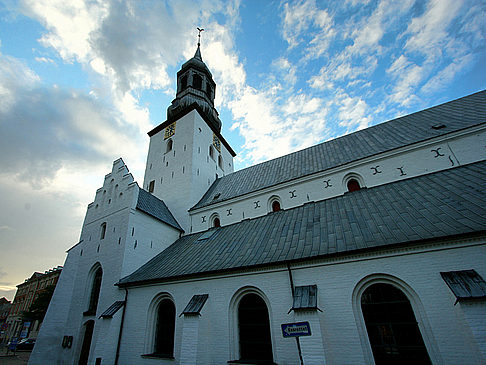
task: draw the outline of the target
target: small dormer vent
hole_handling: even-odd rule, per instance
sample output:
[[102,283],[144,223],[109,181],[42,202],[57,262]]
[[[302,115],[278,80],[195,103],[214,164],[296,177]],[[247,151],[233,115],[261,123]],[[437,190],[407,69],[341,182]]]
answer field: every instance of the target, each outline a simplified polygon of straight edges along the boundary
[[433,125],[431,128],[435,130],[439,130],[447,127],[445,126],[447,125],[440,123]]

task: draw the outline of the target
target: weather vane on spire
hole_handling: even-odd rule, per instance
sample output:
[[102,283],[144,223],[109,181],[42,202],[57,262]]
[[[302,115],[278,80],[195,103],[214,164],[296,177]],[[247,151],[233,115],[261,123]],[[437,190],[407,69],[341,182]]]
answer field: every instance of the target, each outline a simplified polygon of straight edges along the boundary
[[200,42],[201,32],[205,30],[202,28],[197,27],[198,33],[199,31],[198,36],[198,47],[200,46]]

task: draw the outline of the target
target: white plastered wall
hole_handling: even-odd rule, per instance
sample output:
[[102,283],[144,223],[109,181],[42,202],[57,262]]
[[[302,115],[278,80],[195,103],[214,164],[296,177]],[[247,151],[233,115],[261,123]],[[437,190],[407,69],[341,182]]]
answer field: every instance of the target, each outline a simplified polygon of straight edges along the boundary
[[[320,331],[322,346],[314,339],[300,338],[305,352],[315,349],[316,353],[303,353],[304,357],[315,360],[324,348],[326,364],[371,364],[368,355],[371,351],[366,333],[361,332],[359,323],[363,321],[358,306],[353,301],[353,294],[359,284],[369,277],[384,276],[409,287],[417,296],[411,299],[427,349],[434,364],[481,364],[483,360],[471,332],[469,323],[455,313],[454,301],[447,286],[440,276],[440,272],[475,268],[481,276],[486,277],[484,265],[486,259],[485,242],[481,241],[429,246],[418,249],[398,250],[385,252],[324,261],[316,261],[311,265],[292,266],[294,285],[318,285],[318,306],[323,312],[308,318],[313,332]],[[274,361],[280,365],[292,365],[298,363],[298,352],[294,339],[282,338],[280,324],[306,320],[305,314],[288,313],[292,303],[288,273],[285,267],[230,276],[155,285],[130,289],[124,333],[121,354],[122,364],[151,364],[153,360],[140,357],[144,350],[148,321],[147,312],[150,301],[159,293],[166,292],[173,296],[176,307],[175,360],[160,360],[161,364],[178,362],[181,357],[180,349],[183,329],[183,318],[178,316],[194,294],[210,294],[199,319],[197,364],[223,364],[238,357],[238,349],[235,314],[231,309],[231,301],[238,291],[255,288],[263,293],[269,306]]]
[[[80,242],[70,250],[60,279],[58,293],[53,297],[48,312],[52,313],[45,320],[38,338],[39,343],[45,343],[47,347],[37,346],[33,352],[31,364],[57,363],[62,364],[76,364],[80,354],[84,331],[83,326],[88,320],[94,320],[95,324],[90,353],[89,363],[93,363],[99,356],[104,363],[114,363],[121,317],[121,310],[111,319],[100,319],[100,315],[117,300],[124,300],[124,291],[115,286],[120,279],[134,271],[171,244],[179,237],[180,231],[135,208],[139,189],[122,160],[114,161],[112,173],[105,175],[103,187],[97,190],[94,202],[89,205],[80,237]],[[83,315],[88,308],[92,281],[90,273],[95,265],[100,265],[103,271],[101,289],[96,315]],[[74,336],[71,349],[63,349],[61,345],[63,336]],[[101,226],[106,223],[105,237],[101,239]],[[57,331],[50,331],[53,327]]]
[[166,146],[168,139],[164,139],[164,129],[151,136],[143,187],[148,190],[150,181],[155,181],[155,188],[153,194],[164,201],[178,222],[186,232],[190,232],[190,223],[188,209],[197,203],[215,180],[216,176],[220,177],[233,171],[233,161],[230,153],[221,142],[221,155],[223,159],[223,170],[218,165],[218,151],[214,148],[214,159],[209,156],[209,147],[213,142],[213,132],[197,111],[193,110],[176,121],[175,134],[171,137],[173,144],[171,152],[166,152]]

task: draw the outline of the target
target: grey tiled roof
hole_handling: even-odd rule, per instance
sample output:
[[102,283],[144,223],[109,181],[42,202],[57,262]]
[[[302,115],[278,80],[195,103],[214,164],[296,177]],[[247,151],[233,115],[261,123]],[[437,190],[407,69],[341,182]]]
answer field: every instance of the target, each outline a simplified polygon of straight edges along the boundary
[[294,290],[293,297],[293,305],[292,309],[296,310],[297,309],[317,309],[317,285],[309,285],[305,286],[296,286]]
[[440,272],[441,276],[454,294],[458,300],[463,299],[482,298],[486,298],[486,283],[480,275],[474,270],[464,270],[462,271]]
[[349,193],[323,201],[309,203],[292,209],[276,212],[257,218],[218,228],[215,234],[204,240],[198,239],[207,232],[202,232],[184,236],[129,276],[122,279],[120,284],[162,280],[174,277],[205,274],[261,265],[318,257],[397,244],[408,244],[412,242],[486,231],[486,161],[478,163]]
[[190,315],[199,314],[207,300],[209,295],[207,294],[203,294],[201,295],[194,295],[189,302],[182,313],[183,314],[188,314]]
[[183,232],[183,230],[171,213],[168,208],[163,201],[159,199],[150,193],[140,188],[139,190],[138,198],[136,208],[173,227]]
[[101,314],[99,318],[112,318],[115,313],[121,308],[125,305],[125,301],[115,301],[110,307]]
[[[191,210],[239,196],[297,178],[308,175],[370,156],[442,135],[486,122],[486,90],[453,101],[402,117],[319,144],[303,150],[299,151],[240,170],[217,179],[202,198]],[[435,129],[431,127],[444,124],[445,128]],[[213,199],[217,193],[221,194],[218,199]]]

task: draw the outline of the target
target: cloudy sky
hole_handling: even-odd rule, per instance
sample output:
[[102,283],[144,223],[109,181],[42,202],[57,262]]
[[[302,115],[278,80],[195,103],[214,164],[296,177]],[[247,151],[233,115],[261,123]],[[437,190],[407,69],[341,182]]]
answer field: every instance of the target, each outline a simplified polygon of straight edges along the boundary
[[389,0],[298,1],[234,0],[115,1],[103,0],[0,0],[0,295],[12,299],[16,286],[35,271],[43,271],[64,263],[66,249],[77,243],[86,208],[115,159],[122,157],[137,181],[141,184],[148,145],[147,132],[165,120],[166,109],[175,95],[175,76],[182,63],[194,54],[197,41],[197,26],[205,28],[202,37],[202,56],[217,82],[216,101],[223,125],[223,134],[237,153],[235,164],[237,169],[291,152],[375,124],[484,89],[486,85],[486,3],[482,0]]

